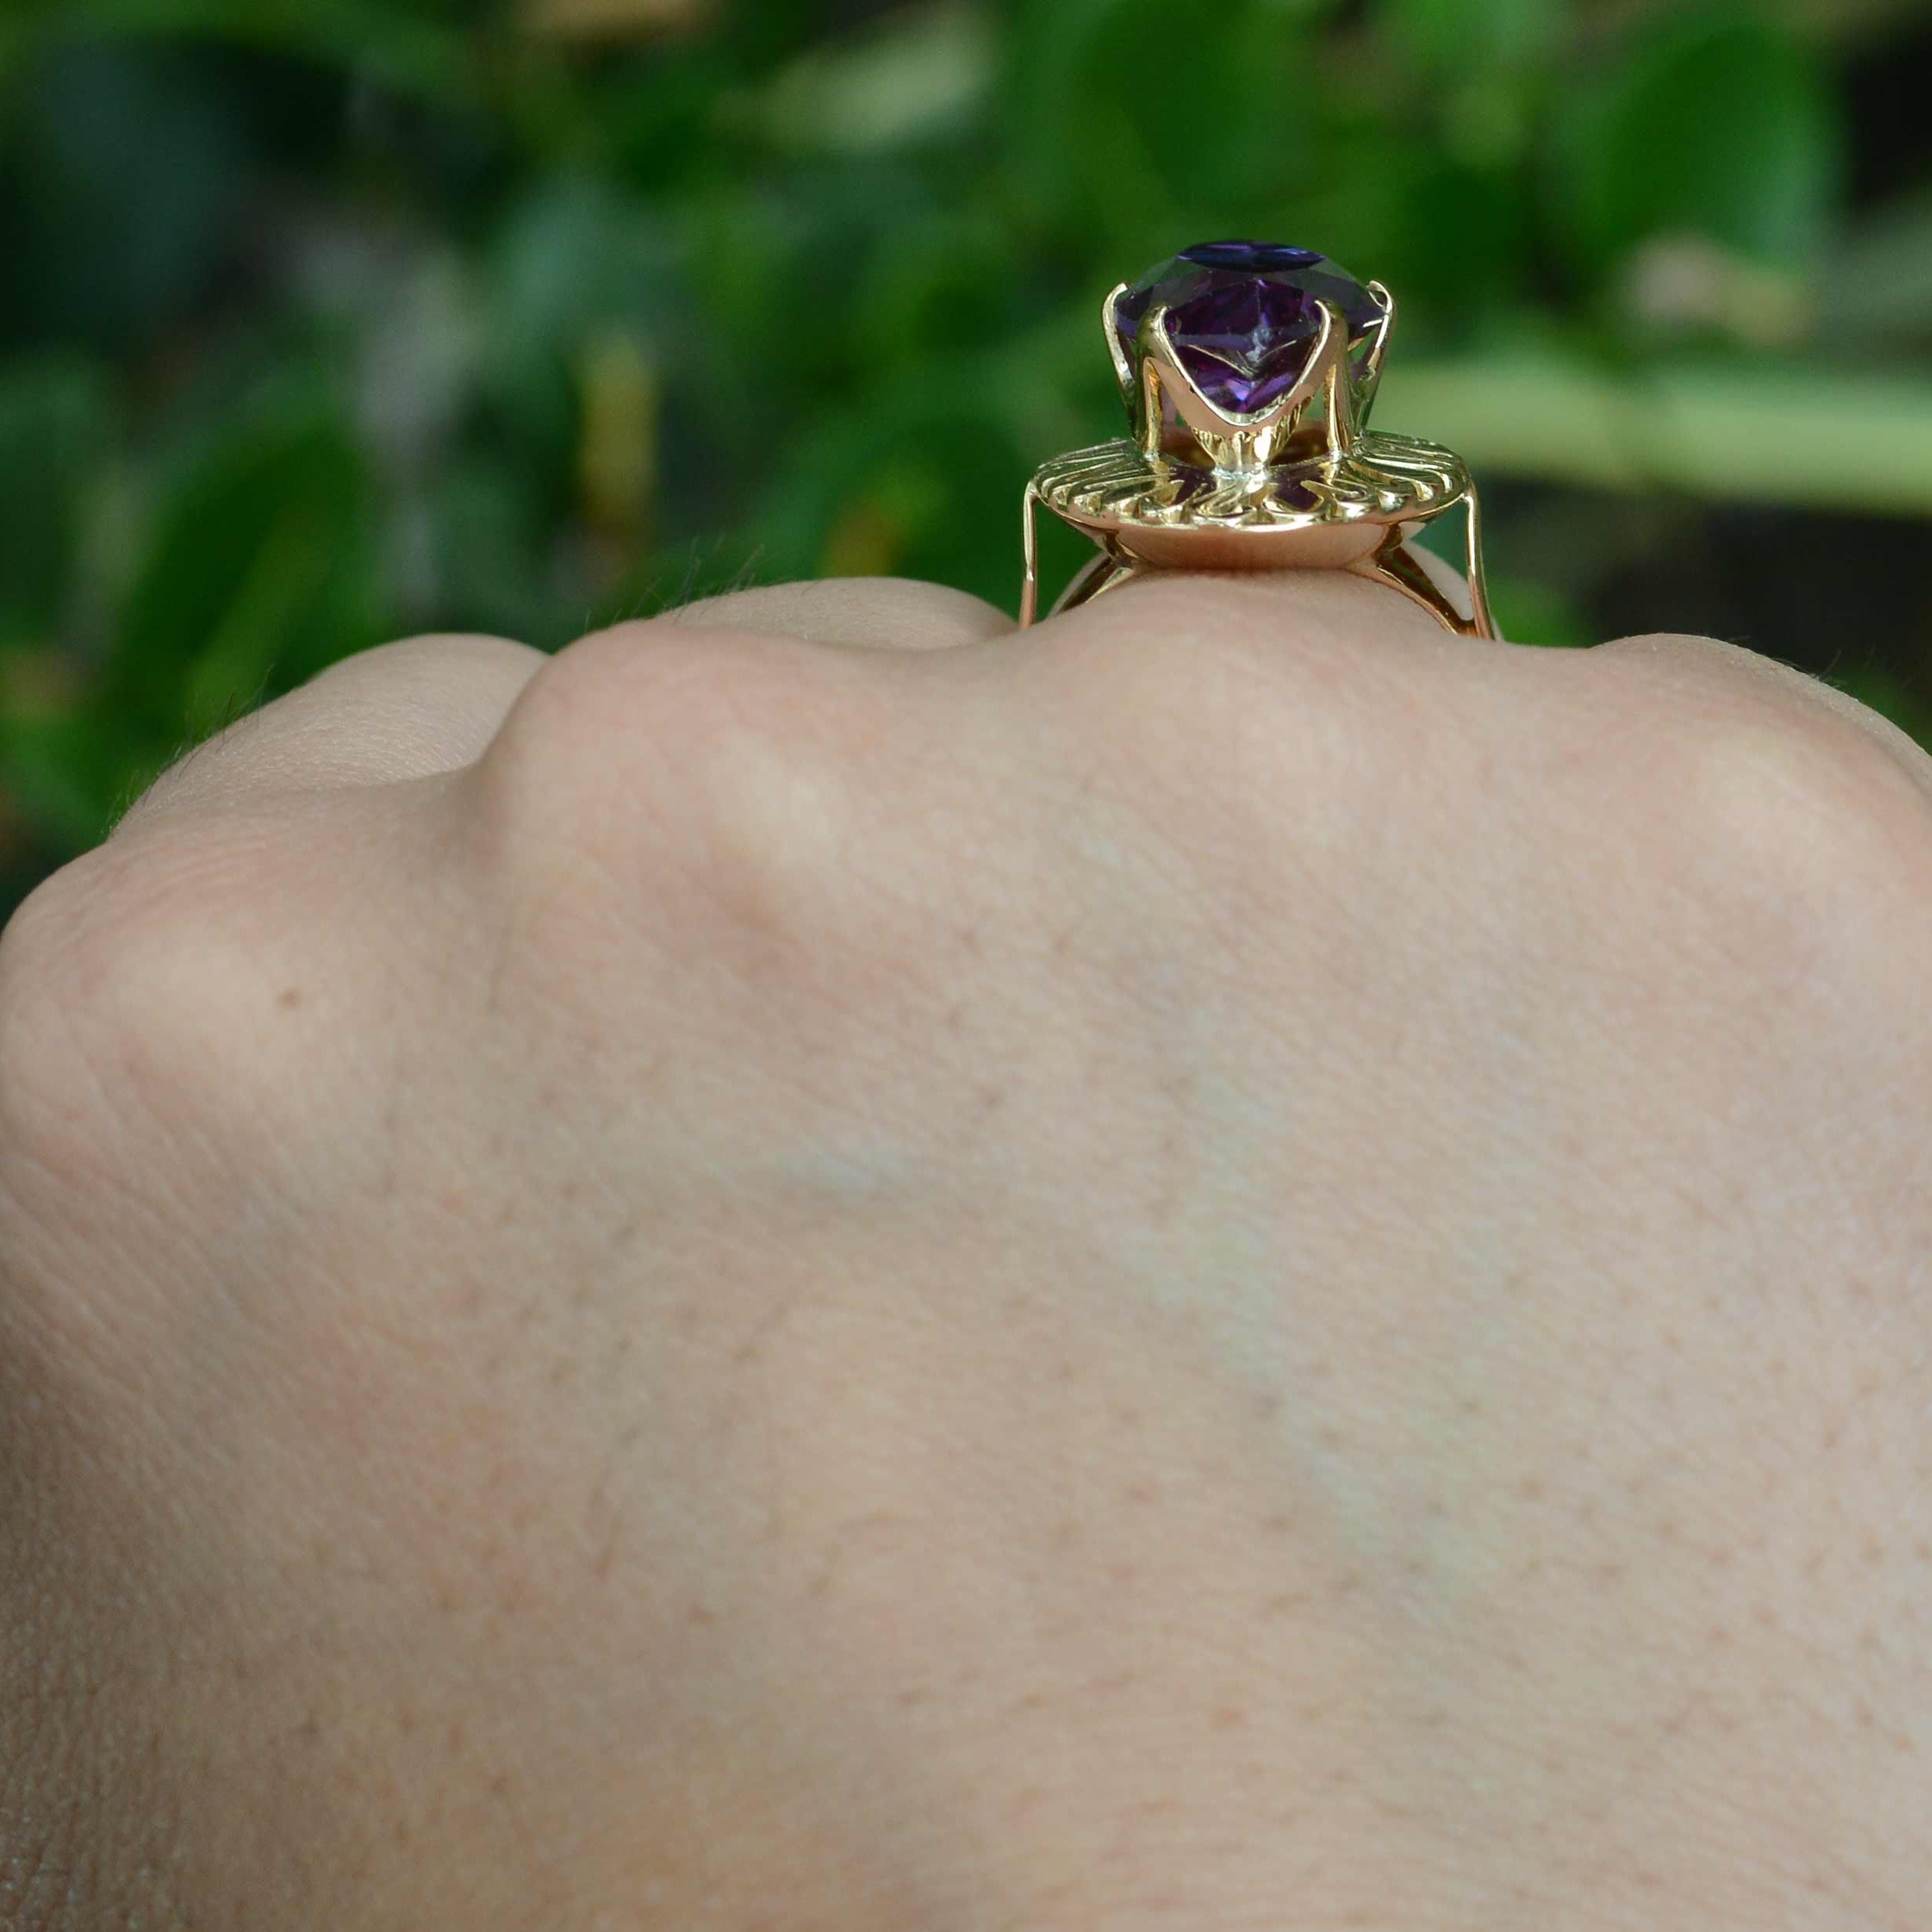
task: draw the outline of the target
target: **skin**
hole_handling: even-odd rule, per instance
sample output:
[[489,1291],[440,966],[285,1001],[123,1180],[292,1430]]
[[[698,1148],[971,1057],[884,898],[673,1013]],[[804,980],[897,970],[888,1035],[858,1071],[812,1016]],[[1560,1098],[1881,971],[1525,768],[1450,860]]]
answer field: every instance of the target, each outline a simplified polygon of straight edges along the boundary
[[387,1932],[1923,1932],[1932,1853],[1932,765],[1888,724],[1821,685],[1712,640],[1650,636],[1568,653],[1457,640],[1385,588],[1309,573],[1138,583],[1026,634],[958,594],[889,580],[763,589],[585,639],[551,659],[500,640],[424,638],[356,657],[202,747],[23,910],[0,941],[0,1926]]

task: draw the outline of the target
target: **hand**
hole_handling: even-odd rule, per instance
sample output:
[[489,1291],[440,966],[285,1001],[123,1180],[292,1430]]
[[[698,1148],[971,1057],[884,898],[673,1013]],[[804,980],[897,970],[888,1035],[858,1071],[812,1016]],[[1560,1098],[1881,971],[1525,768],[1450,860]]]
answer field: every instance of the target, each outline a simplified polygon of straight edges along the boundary
[[1573,653],[1457,641],[1384,589],[1325,574],[1137,584],[1022,636],[970,600],[902,583],[753,591],[539,654],[489,640],[421,640],[355,658],[202,749],[17,916],[0,961],[0,1924],[57,1928],[1033,1932],[1917,1928],[1932,1897],[1932,769],[1890,726],[1809,681],[1706,640],[1644,639]]

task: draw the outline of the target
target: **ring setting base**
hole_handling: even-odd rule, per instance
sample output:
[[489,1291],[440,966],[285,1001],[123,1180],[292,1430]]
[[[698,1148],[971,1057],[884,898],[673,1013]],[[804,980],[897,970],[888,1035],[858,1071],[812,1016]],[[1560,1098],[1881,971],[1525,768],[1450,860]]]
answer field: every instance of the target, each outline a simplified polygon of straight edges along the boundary
[[[1056,613],[1070,609],[1148,572],[1268,570],[1306,567],[1345,570],[1398,590],[1459,635],[1493,635],[1483,591],[1474,487],[1464,464],[1447,448],[1411,437],[1368,430],[1345,451],[1296,465],[1232,472],[1148,453],[1126,437],[1067,453],[1046,463],[1033,480],[1029,500],[1089,537],[1102,551],[1055,604]],[[1409,540],[1439,515],[1461,505],[1467,518],[1468,594],[1460,607],[1417,557]]]

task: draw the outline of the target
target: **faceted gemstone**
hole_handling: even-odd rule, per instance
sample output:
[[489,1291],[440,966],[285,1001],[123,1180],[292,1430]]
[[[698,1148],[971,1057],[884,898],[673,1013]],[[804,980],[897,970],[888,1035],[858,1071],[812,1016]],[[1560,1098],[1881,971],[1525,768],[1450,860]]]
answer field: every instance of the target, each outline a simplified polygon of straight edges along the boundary
[[1148,310],[1165,305],[1169,337],[1186,372],[1210,401],[1232,414],[1259,412],[1292,388],[1306,370],[1320,326],[1317,297],[1338,307],[1347,321],[1352,345],[1376,324],[1383,310],[1366,288],[1338,264],[1319,253],[1285,244],[1236,240],[1197,244],[1152,269],[1117,299],[1113,314],[1122,342],[1131,345]]

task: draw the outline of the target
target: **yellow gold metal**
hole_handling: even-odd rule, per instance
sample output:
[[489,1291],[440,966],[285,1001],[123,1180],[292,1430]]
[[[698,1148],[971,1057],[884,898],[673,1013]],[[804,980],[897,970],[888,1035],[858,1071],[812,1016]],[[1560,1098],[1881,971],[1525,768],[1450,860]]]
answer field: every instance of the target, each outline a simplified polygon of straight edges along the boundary
[[1039,497],[1036,485],[1029,482],[1024,497],[1022,518],[1024,577],[1019,624],[1020,628],[1029,627],[1036,620],[1037,607],[1037,532],[1036,507]]
[[1393,295],[1380,281],[1372,279],[1365,286],[1383,307],[1383,314],[1368,349],[1359,377],[1359,390],[1358,405],[1360,415],[1366,418],[1380,384],[1387,348],[1396,320],[1396,303]]
[[[1162,456],[1165,439],[1165,387],[1161,378],[1162,365],[1156,355],[1143,353],[1139,361],[1140,380],[1138,416],[1141,453],[1148,461],[1156,461]],[[1161,342],[1165,342],[1164,310],[1157,310],[1145,318],[1143,335],[1151,342],[1157,328]],[[1187,387],[1176,380],[1177,393],[1184,393]]]
[[1103,311],[1103,331],[1124,398],[1131,410],[1134,407],[1135,377],[1131,362],[1120,338],[1115,309],[1120,297],[1128,292],[1131,285],[1122,281],[1106,296]]
[[[1321,324],[1303,372],[1291,391],[1264,409],[1240,416],[1218,407],[1191,378],[1169,334],[1164,307],[1150,309],[1131,345],[1121,338],[1116,305],[1130,285],[1117,284],[1103,307],[1103,336],[1133,422],[1134,436],[1065,454],[1044,464],[1028,486],[1023,503],[1022,628],[1037,621],[1037,511],[1041,506],[1094,542],[1099,552],[1061,595],[1055,611],[1070,610],[1147,571],[1344,569],[1398,591],[1460,636],[1495,636],[1484,579],[1478,496],[1467,468],[1450,451],[1416,438],[1368,431],[1362,426],[1380,378],[1397,314],[1395,299],[1380,282],[1366,284],[1382,312],[1363,345],[1352,345],[1346,317],[1335,305],[1318,300]],[[1460,606],[1418,559],[1411,542],[1439,514],[1464,508],[1466,607]]]

